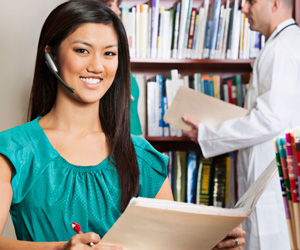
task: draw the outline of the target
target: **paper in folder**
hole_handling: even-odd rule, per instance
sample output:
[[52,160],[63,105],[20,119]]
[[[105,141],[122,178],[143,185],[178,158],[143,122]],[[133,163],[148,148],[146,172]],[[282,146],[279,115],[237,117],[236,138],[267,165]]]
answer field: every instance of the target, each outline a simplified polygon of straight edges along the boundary
[[247,115],[248,111],[247,109],[234,105],[213,97],[207,95],[186,87],[180,86],[171,104],[167,110],[164,116],[164,121],[182,129],[188,131],[191,127],[181,119],[183,115],[189,115],[195,118],[199,121],[209,125],[214,126],[226,120],[243,116]]
[[237,226],[249,216],[255,207],[259,198],[267,187],[274,175],[277,174],[277,167],[275,158],[237,203],[235,207],[231,209],[179,202],[145,198],[133,198],[124,212],[121,216],[103,238],[101,244],[112,244],[122,246],[124,250],[164,250],[168,249],[177,250],[207,250],[211,249],[227,235],[231,230]]

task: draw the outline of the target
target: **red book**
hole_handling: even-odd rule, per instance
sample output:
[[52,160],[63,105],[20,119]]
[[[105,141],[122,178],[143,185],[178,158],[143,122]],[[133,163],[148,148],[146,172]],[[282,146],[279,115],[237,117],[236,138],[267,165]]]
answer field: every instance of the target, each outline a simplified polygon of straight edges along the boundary
[[292,198],[292,202],[296,203],[298,202],[298,198],[297,193],[298,193],[296,183],[296,178],[294,168],[294,162],[292,150],[291,136],[290,133],[286,133],[285,135],[286,141],[286,157],[288,172],[288,176],[290,180],[290,185]]
[[197,8],[193,7],[191,10],[190,24],[189,29],[188,43],[187,48],[191,50],[193,49],[193,45],[195,30],[196,19],[197,13]]
[[300,193],[300,184],[299,186],[300,182],[300,139],[299,137],[295,137],[294,139],[295,149],[295,160],[296,164],[295,164],[297,169],[297,173],[298,187],[298,196]]

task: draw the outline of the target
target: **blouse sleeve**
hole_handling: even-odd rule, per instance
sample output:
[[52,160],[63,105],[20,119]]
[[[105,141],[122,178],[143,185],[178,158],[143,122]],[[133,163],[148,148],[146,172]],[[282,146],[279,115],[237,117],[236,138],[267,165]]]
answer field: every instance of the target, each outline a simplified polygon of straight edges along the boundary
[[135,148],[140,172],[139,177],[140,175],[140,187],[139,191],[138,196],[149,198],[154,198],[159,191],[167,176],[167,172],[168,156],[165,155],[159,152],[151,146],[149,142],[144,139],[140,137],[134,136],[133,141]]
[[[42,168],[41,164],[35,164],[41,159],[38,153],[38,146],[33,144],[27,135],[26,130],[22,127],[17,127],[4,131],[0,133],[0,153],[9,159],[13,167],[13,171],[11,184],[13,191],[13,195],[12,204],[16,204],[20,202],[24,197],[41,173],[42,172]],[[35,168],[31,167],[35,165]]]

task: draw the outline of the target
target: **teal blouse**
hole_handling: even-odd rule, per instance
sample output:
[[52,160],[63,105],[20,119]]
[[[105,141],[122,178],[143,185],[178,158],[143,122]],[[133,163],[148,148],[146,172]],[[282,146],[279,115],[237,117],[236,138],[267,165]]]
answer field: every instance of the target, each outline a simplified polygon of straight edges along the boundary
[[[111,227],[121,214],[119,210],[120,192],[118,174],[115,168],[107,158],[97,165],[91,166],[78,166],[69,163],[53,148],[40,125],[39,126],[38,118],[32,121],[0,133],[0,154],[4,155],[10,160],[14,167],[12,182],[13,196],[10,211],[18,240],[32,241],[68,241],[75,233],[72,229],[70,224],[76,221],[81,227],[83,232],[96,232],[102,237]],[[154,198],[160,189],[167,175],[166,170],[168,158],[155,150],[145,139],[137,136],[131,136],[135,148],[140,172],[139,189],[138,196]]]

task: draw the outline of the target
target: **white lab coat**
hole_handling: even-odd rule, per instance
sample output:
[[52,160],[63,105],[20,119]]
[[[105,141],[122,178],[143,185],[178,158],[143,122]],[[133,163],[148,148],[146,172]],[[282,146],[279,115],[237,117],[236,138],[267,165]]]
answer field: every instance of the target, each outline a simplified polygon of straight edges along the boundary
[[[289,26],[276,36],[279,31],[290,23],[294,23],[294,19],[289,19],[280,24],[267,41],[264,47],[255,61],[253,67],[253,75],[250,81],[245,106],[249,110],[249,114],[245,117],[229,120],[224,122],[214,129],[200,122],[198,129],[198,141],[205,157],[210,157],[233,151],[238,150],[237,166],[238,176],[238,193],[240,198],[254,181],[267,166],[275,156],[273,139],[288,129],[300,125],[300,30],[298,26]],[[259,201],[255,210],[247,220],[243,223],[243,227],[246,232],[246,244],[244,250],[280,250],[291,249],[289,241],[279,179],[277,174]]]

